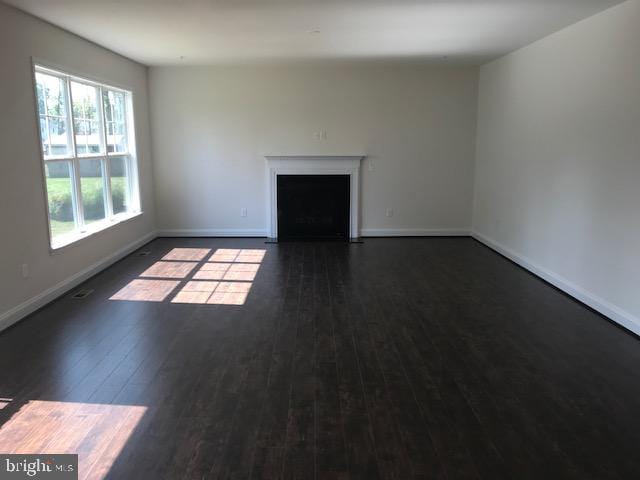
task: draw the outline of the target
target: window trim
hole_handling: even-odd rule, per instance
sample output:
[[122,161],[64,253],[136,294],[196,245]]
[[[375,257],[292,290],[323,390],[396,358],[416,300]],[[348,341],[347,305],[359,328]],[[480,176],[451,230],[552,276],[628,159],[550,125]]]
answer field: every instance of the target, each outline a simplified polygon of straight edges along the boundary
[[[31,71],[33,86],[35,116],[44,205],[46,216],[49,253],[53,254],[112,227],[144,215],[140,192],[138,160],[134,110],[135,98],[133,91],[116,82],[105,80],[58,65],[36,57],[31,56]],[[68,110],[68,136],[72,155],[52,155],[45,158],[41,128],[36,75],[39,71],[44,73],[48,71],[52,74],[66,79],[66,106]],[[104,145],[104,152],[98,154],[78,155],[76,146],[71,87],[71,81],[97,87],[101,143]],[[75,231],[55,241],[52,232],[47,185],[46,166],[48,162],[68,162],[70,166],[70,179],[74,189],[73,202]],[[85,217],[77,209],[83,209],[79,171],[79,161],[100,158],[102,167],[105,209],[105,218],[88,224],[79,221]],[[124,121],[127,134],[127,150],[123,152],[108,152],[107,128],[102,93],[108,90],[125,93],[127,104]],[[133,208],[129,211],[113,214],[110,168],[111,159],[123,156],[127,177],[127,196]]]

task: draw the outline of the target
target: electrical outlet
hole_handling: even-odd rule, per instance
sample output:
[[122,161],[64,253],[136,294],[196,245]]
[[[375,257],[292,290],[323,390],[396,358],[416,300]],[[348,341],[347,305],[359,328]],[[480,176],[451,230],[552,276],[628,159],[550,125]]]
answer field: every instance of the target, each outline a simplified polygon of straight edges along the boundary
[[386,211],[386,217],[392,217],[394,213],[394,210],[392,208],[388,208]]
[[314,140],[319,141],[323,140],[327,140],[327,133],[325,130],[322,130],[314,132],[313,136]]
[[368,163],[368,171],[371,172],[375,169],[374,168],[373,161],[369,160]]
[[243,208],[245,207],[241,208],[240,215],[242,217],[247,217],[247,208]]
[[22,274],[23,278],[28,278],[29,276],[29,268],[28,264],[24,263],[26,264],[22,264]]

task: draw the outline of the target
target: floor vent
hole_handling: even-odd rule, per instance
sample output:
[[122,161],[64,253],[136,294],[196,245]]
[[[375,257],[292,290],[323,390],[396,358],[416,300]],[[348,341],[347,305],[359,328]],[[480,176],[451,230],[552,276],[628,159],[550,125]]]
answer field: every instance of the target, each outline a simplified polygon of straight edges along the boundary
[[85,298],[91,294],[95,290],[82,290],[75,292],[71,297],[71,298],[76,299],[80,299]]
[[151,254],[151,251],[141,251],[137,253],[136,256],[143,257],[145,257]]

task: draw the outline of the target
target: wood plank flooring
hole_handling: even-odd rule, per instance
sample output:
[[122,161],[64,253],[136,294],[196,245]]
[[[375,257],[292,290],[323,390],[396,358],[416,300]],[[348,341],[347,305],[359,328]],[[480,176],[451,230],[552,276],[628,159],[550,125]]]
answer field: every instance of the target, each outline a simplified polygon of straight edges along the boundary
[[260,239],[157,239],[145,247],[150,256],[129,256],[81,286],[95,291],[82,301],[65,296],[0,335],[0,452],[79,453],[81,478],[102,479],[632,479],[640,477],[640,341],[470,238],[410,239],[367,239],[364,244],[308,243],[266,244]]

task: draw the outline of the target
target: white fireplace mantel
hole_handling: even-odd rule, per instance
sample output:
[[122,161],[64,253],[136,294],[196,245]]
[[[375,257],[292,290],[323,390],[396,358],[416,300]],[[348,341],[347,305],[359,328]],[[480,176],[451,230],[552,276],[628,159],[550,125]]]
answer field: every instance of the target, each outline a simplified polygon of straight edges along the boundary
[[268,178],[268,215],[269,237],[276,238],[278,230],[277,219],[277,175],[350,175],[350,237],[359,238],[359,178],[360,164],[365,155],[266,155]]

